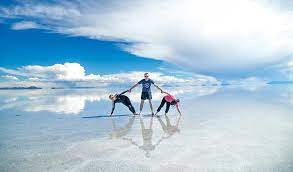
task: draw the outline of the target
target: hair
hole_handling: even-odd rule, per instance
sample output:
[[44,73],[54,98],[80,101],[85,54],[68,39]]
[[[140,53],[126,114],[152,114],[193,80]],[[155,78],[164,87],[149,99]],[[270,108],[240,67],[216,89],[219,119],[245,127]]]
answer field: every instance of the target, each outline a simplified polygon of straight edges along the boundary
[[109,97],[110,100],[113,95],[111,94],[110,94]]
[[144,73],[144,75],[148,75],[150,73],[145,72],[147,73]]
[[176,99],[172,101],[171,104],[171,105],[175,105],[181,101],[178,99]]

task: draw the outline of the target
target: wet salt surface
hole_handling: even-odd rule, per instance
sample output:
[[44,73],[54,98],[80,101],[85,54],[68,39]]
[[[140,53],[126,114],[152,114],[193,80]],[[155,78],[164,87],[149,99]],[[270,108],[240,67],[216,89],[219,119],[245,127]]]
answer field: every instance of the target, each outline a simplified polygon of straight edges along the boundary
[[[126,116],[130,113],[121,105],[116,105],[115,114],[126,115],[110,118],[100,118],[94,116],[107,115],[111,108],[111,104],[107,99],[108,94],[114,90],[97,89],[85,90],[58,90],[0,91],[0,171],[139,171],[288,171],[292,171],[293,157],[292,137],[293,133],[293,87],[289,85],[282,86],[269,86],[248,89],[225,87],[220,88],[215,87],[168,88],[170,92],[174,94],[181,99],[181,108],[183,116],[178,115],[175,108],[171,108],[171,112],[165,117],[161,112],[160,117],[143,116],[139,117]],[[137,110],[139,105],[139,89],[129,96]],[[158,107],[162,95],[154,91],[154,104]],[[149,114],[149,107],[146,102],[143,114]]]

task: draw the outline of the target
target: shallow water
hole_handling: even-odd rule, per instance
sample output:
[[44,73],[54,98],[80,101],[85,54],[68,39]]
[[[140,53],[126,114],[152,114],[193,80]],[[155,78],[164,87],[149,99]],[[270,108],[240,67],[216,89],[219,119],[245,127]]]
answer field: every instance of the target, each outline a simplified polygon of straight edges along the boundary
[[[149,105],[146,103],[143,112],[144,116],[138,117],[129,116],[128,110],[120,104],[116,106],[115,114],[120,115],[115,117],[98,117],[107,115],[111,109],[111,104],[107,98],[108,94],[120,89],[113,88],[109,89],[49,90],[12,90],[0,91],[0,171],[132,171],[262,171],[284,171],[288,172],[293,170],[293,85],[271,85],[260,87],[243,86],[231,87],[202,87],[166,88],[181,100],[182,117],[178,115],[175,108],[171,108],[171,112],[165,117],[162,112],[159,117],[149,117]],[[139,89],[129,95],[136,109],[139,105]],[[160,104],[161,94],[154,91],[153,95],[155,107]]]

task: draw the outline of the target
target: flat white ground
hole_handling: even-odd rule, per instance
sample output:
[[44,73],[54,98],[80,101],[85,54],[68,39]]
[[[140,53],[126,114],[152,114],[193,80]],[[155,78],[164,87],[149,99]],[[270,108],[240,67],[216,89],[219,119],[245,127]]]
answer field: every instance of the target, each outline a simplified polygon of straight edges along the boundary
[[[261,88],[205,87],[183,88],[184,89],[170,88],[169,91],[181,99],[182,117],[178,115],[173,107],[167,117],[163,115],[164,107],[158,117],[143,116],[139,117],[125,116],[106,118],[94,117],[101,115],[107,115],[111,108],[111,104],[107,99],[108,94],[114,90],[95,89],[91,90],[49,90],[21,91],[1,91],[0,96],[0,171],[123,171],[127,172],[134,171],[201,171],[287,171],[293,171],[293,86],[266,86]],[[139,91],[130,95],[136,109],[138,109]],[[114,113],[119,114],[129,114],[126,108],[118,104]],[[159,104],[162,95],[154,91],[154,102],[156,108]],[[149,105],[145,104],[144,114],[149,114]]]

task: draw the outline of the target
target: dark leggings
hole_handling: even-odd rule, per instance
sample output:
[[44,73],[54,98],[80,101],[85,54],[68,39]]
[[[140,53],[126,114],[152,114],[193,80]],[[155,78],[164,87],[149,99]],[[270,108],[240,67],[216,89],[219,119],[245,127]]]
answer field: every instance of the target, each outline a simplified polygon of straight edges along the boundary
[[135,110],[131,103],[130,99],[128,97],[126,100],[122,102],[125,106],[127,106],[132,113],[135,113]]
[[163,98],[160,105],[157,110],[158,113],[164,105],[166,103],[167,104],[166,107],[165,113],[168,113],[171,103],[166,101],[165,98]]

